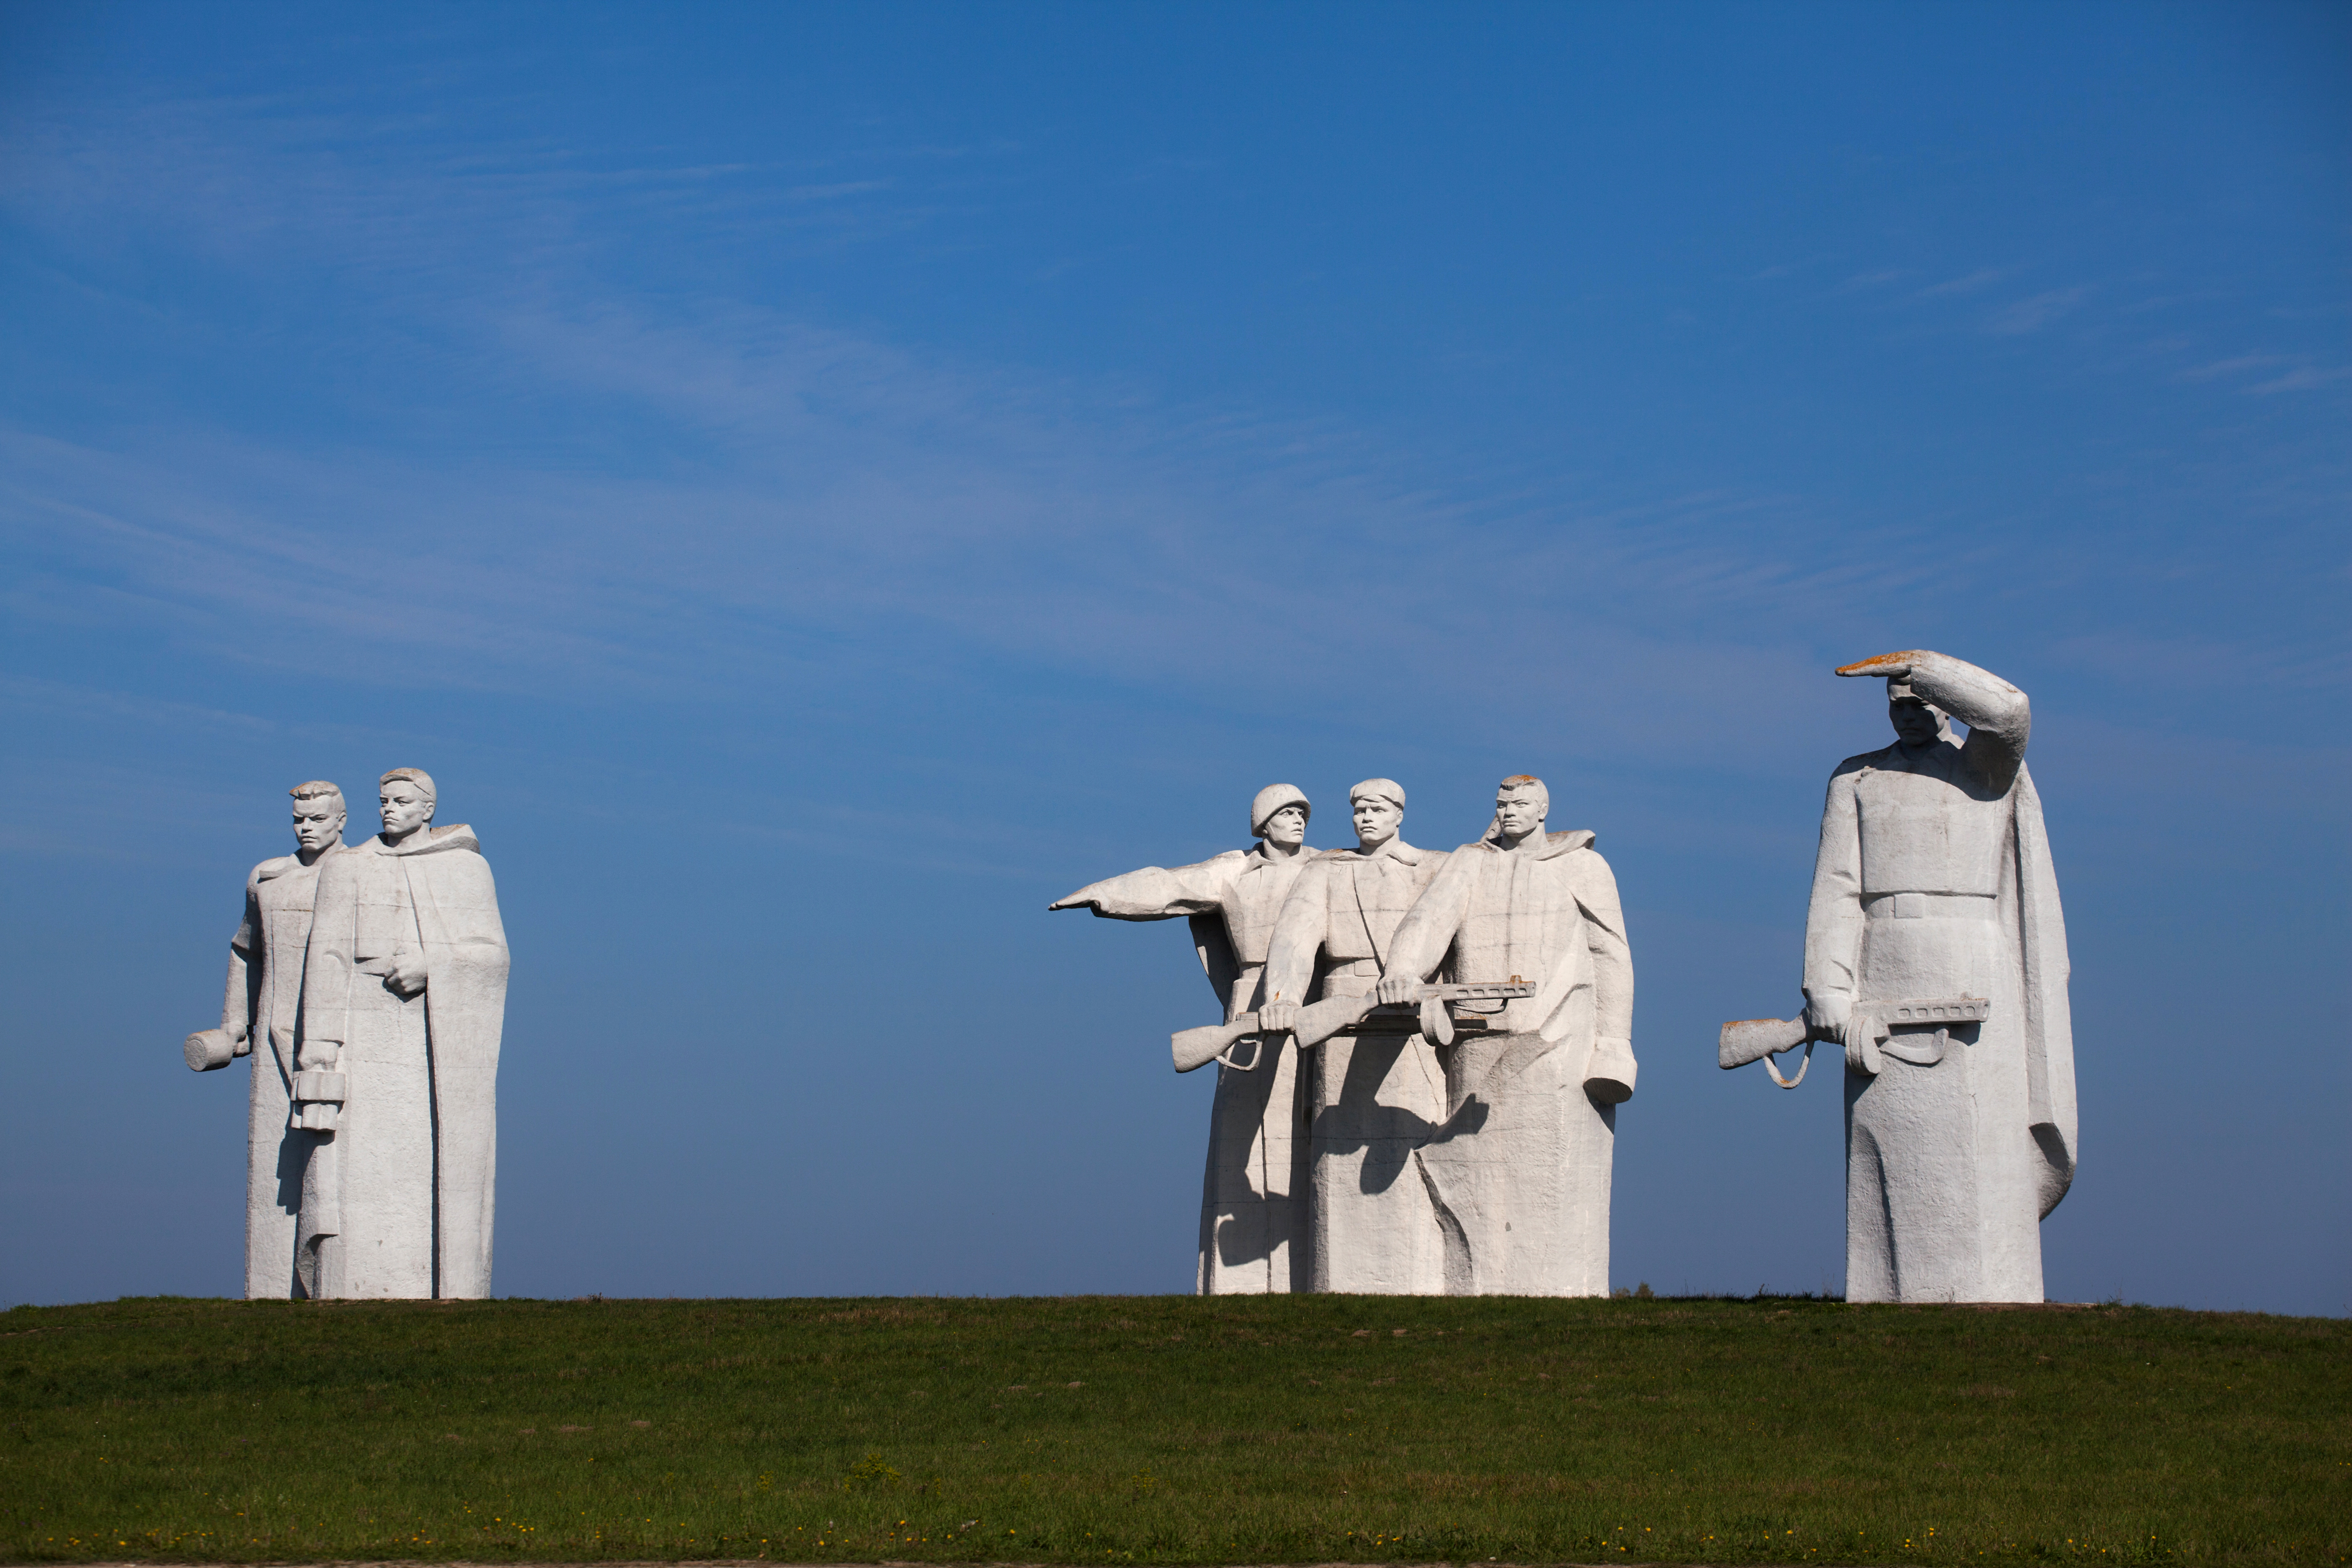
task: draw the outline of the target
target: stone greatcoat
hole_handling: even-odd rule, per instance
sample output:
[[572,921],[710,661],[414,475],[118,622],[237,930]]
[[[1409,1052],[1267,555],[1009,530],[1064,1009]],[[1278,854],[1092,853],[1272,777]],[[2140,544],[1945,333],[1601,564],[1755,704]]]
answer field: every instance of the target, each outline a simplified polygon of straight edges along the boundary
[[[1203,1186],[1196,1286],[1200,1294],[1288,1292],[1308,1289],[1305,1204],[1307,1140],[1296,1053],[1260,1051],[1251,1071],[1219,1062]],[[1270,855],[1262,843],[1246,851],[1229,851],[1206,861],[1172,868],[1148,868],[1090,885],[1070,897],[1069,904],[1091,904],[1105,917],[1139,921],[1189,916],[1196,952],[1230,1022],[1255,1009],[1276,917],[1312,849],[1291,856]]]
[[320,865],[346,851],[335,845],[307,867],[297,854],[265,860],[255,868],[247,883],[243,922],[232,940],[221,1027],[233,1037],[242,1037],[252,1068],[248,1116],[248,1163],[245,1292],[247,1300],[284,1299],[303,1294],[296,1271],[298,1218],[306,1166],[319,1135],[288,1125],[303,967]]
[[1559,832],[1506,852],[1492,835],[1451,855],[1395,933],[1389,962],[1393,972],[1468,984],[1523,980],[1538,986],[1537,995],[1508,1001],[1486,1032],[1462,1031],[1447,1055],[1444,1122],[1416,1152],[1417,1166],[1435,1202],[1444,1235],[1444,1284],[1448,1294],[1607,1295],[1615,1105],[1598,1101],[1585,1090],[1590,1071],[1605,1062],[1611,1081],[1630,1091],[1633,971],[1616,885],[1589,831]]
[[[478,1299],[489,1294],[496,1140],[495,1083],[509,961],[491,873],[468,826],[427,828],[395,847],[377,837],[327,863],[320,879],[302,995],[299,1066],[341,1074],[345,1092],[334,1131],[310,1159],[301,1203],[299,1256],[314,1295],[322,1298]],[[422,953],[430,980],[424,994],[404,999],[383,979],[394,962]]]
[[[1411,1163],[1412,1152],[1444,1118],[1444,1076],[1432,1047],[1419,1034],[1336,1034],[1315,1048],[1307,1066],[1310,1104],[1310,1202],[1312,1288],[1318,1291],[1434,1295],[1443,1291],[1442,1246],[1435,1209]],[[1265,994],[1302,1002],[1327,996],[1363,994],[1378,986],[1393,932],[1446,858],[1394,838],[1369,852],[1354,848],[1326,851],[1302,870],[1277,921],[1267,955]]]
[[2038,1222],[2063,1198],[2074,1173],[2076,1121],[2065,931],[2038,795],[2022,762],[2031,721],[2023,694],[1984,671],[1941,656],[1924,656],[1910,678],[1917,694],[1971,727],[1964,745],[1945,739],[1913,750],[1899,744],[1844,761],[1829,783],[1807,929],[1804,985],[1809,997],[1839,994],[1857,1001],[1981,996],[1992,1003],[1985,1022],[1952,1029],[1939,1047],[1933,1033],[1896,1032],[1887,1042],[1874,1076],[1851,1062],[1847,1075],[1847,1300],[1854,1301],[2039,1301],[2044,1299]]

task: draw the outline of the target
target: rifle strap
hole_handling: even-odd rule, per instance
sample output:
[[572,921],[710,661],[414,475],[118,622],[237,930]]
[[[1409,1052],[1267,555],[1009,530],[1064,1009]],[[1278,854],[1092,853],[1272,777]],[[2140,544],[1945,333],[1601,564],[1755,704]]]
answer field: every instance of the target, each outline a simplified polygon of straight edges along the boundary
[[1768,1053],[1762,1058],[1772,1079],[1783,1089],[1792,1089],[1801,1082],[1810,1067],[1810,1062],[1815,1042],[1808,1038],[1803,1047],[1803,1054],[1799,1071],[1794,1078],[1782,1078],[1773,1058],[1778,1053]]

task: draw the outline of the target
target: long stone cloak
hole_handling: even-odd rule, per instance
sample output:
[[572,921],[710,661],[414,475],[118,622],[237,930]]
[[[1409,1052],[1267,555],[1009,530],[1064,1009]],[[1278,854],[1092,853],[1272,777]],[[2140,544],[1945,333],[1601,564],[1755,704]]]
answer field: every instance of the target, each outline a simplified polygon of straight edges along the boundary
[[[1248,1070],[1219,1062],[1203,1183],[1196,1280],[1198,1293],[1278,1293],[1307,1289],[1309,1279],[1306,1214],[1307,1108],[1294,1051],[1261,1052]],[[1072,899],[1091,903],[1106,917],[1141,922],[1189,916],[1195,949],[1229,1021],[1255,1009],[1275,918],[1311,850],[1293,856],[1269,856],[1262,843],[1246,851],[1229,851],[1206,861],[1171,868],[1148,868],[1090,885]]]
[[243,1032],[251,1061],[244,1290],[247,1300],[283,1299],[301,1294],[296,1266],[299,1208],[305,1169],[319,1135],[288,1125],[303,967],[320,865],[345,851],[336,845],[307,867],[296,854],[266,860],[256,867],[247,881],[244,919],[232,942],[221,1027],[232,1037]]
[[1505,852],[1492,836],[1451,855],[1394,935],[1391,971],[1468,984],[1524,980],[1538,986],[1537,995],[1508,1002],[1486,1032],[1463,1031],[1448,1054],[1444,1121],[1415,1152],[1416,1166],[1435,1201],[1444,1238],[1444,1285],[1449,1294],[1606,1295],[1608,1279],[1615,1105],[1598,1102],[1585,1091],[1586,1069],[1600,1041],[1630,1042],[1634,975],[1616,884],[1589,830],[1547,834],[1542,844]]
[[[1408,1295],[1443,1293],[1442,1237],[1431,1197],[1411,1166],[1412,1154],[1444,1116],[1444,1073],[1431,1045],[1418,1034],[1345,1032],[1321,1042],[1305,1066],[1310,1103],[1309,1215],[1313,1290]],[[1276,921],[1263,984],[1267,994],[1303,1002],[1321,996],[1360,995],[1377,987],[1394,931],[1446,858],[1393,838],[1371,851],[1339,849],[1322,853],[1301,872]]]
[[[509,960],[492,875],[468,826],[433,827],[395,847],[377,837],[332,861],[320,877],[304,982],[301,1063],[343,1073],[347,1086],[336,1131],[312,1157],[302,1199],[301,1253],[315,1294],[326,1298],[484,1298],[490,1288],[496,1146],[495,1086]],[[403,999],[383,981],[395,962],[421,952],[430,978],[422,995]]]
[[[2023,760],[2022,698],[2011,732],[1973,728],[1965,747],[1946,739],[1909,753],[1899,744],[1847,760],[1833,773],[1827,794],[1807,930],[1805,984],[1809,997],[1841,993],[1860,1002],[1969,994],[1991,999],[1986,1021],[1950,1031],[1940,1049],[1930,1034],[1895,1033],[1874,1076],[1850,1066],[1847,1074],[1847,1300],[1857,1301],[2039,1301],[2044,1298],[2038,1223],[2063,1199],[2074,1174],[2077,1132],[2065,929],[2040,803]],[[1972,715],[1962,692],[1937,696],[1965,723]]]

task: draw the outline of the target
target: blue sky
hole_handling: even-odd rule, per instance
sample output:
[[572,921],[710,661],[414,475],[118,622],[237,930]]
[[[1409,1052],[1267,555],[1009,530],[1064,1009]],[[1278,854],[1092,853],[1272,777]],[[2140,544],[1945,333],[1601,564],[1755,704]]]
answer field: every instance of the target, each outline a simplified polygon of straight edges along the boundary
[[2328,1313],[2352,1310],[2345,742],[2352,23],[2321,5],[12,7],[0,19],[0,474],[10,1089],[0,1108],[0,1299],[237,1288],[243,1072],[187,1076],[176,1041],[210,1021],[245,870],[287,847],[287,786],[423,765],[497,868],[516,963],[503,1066],[499,1289],[518,1295],[1185,1289],[1210,1086],[1168,1073],[1165,1033],[1214,1016],[1181,931],[1045,914],[1047,900],[1100,875],[1243,846],[1249,795],[1277,778],[1310,793],[1316,845],[1344,843],[1346,785],[1387,773],[1411,792],[1406,837],[1440,848],[1476,837],[1497,776],[1533,771],[1616,867],[1635,947],[1641,1092],[1620,1119],[1614,1273],[1665,1289],[1834,1289],[1842,1274],[1839,1096],[1714,1068],[1717,1023],[1792,1008],[1820,790],[1839,758],[1884,743],[1883,708],[1830,667],[1902,646],[1940,647],[2025,687],[2074,948],[2084,1166],[2043,1237],[2052,1294]]

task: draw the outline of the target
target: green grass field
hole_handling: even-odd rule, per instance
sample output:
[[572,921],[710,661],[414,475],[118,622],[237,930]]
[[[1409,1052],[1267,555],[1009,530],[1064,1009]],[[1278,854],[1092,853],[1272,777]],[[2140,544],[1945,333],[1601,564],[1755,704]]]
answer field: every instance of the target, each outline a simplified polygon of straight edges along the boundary
[[156,1299],[0,1312],[0,1552],[16,1560],[621,1559],[748,1558],[1041,1563],[2057,1561],[2306,1563],[2352,1558],[2352,1322],[2131,1308],[1892,1308],[1808,1301],[1226,1298],[302,1304]]

